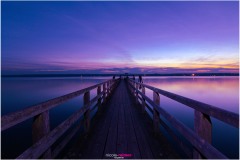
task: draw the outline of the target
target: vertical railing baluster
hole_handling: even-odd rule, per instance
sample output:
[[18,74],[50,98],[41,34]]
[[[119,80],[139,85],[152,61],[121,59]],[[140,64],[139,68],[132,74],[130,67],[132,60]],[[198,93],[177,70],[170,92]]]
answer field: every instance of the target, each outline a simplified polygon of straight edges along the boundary
[[[50,132],[50,123],[49,114],[49,110],[46,111],[40,114],[35,116],[33,120],[32,129],[32,136],[33,144],[35,143]],[[48,159],[51,158],[51,148],[49,148],[42,156],[42,158]]]
[[[131,86],[129,85],[130,90],[131,94],[133,94],[133,90]],[[128,81],[132,86],[133,84],[131,83],[133,82],[128,79]]]
[[132,80],[132,87],[133,85],[132,92],[133,96],[135,97],[135,84]]
[[[90,106],[84,114],[84,132],[87,133],[89,132],[90,126]],[[84,105],[88,104],[90,101],[90,91],[86,91],[88,92],[85,92],[83,97]]]
[[[101,93],[101,86],[100,84],[97,88],[97,95],[100,95]],[[101,104],[101,97],[99,97],[98,100],[97,104],[98,108],[99,111]]]
[[[200,112],[196,110],[194,112],[194,129],[197,134],[198,135],[204,139],[211,144],[212,142],[212,125],[211,120],[209,116]],[[194,150],[193,154],[193,158],[196,159],[204,158],[201,154],[201,153],[196,150]]]
[[113,88],[113,84],[114,80],[112,79],[110,82],[110,93],[112,93]]
[[135,88],[134,90],[135,86],[135,85],[133,81],[132,82],[132,87],[133,87],[132,89],[132,93],[135,97]]
[[[160,121],[160,117],[159,113],[155,108],[154,106],[153,108],[153,122],[154,132],[156,135],[159,131]],[[160,98],[159,93],[158,93],[154,91],[153,92],[153,99],[154,103],[158,106],[160,105]]]
[[138,103],[138,84],[136,82],[136,103]]
[[104,83],[103,86],[103,102],[107,101],[106,100],[106,83]]
[[106,82],[106,98],[108,98],[109,92],[108,88],[109,86],[108,82]]
[[[144,97],[142,95],[142,112],[145,113],[145,108],[146,104],[144,103],[146,103]],[[142,86],[142,94],[145,95],[145,88],[146,87]]]
[[110,95],[112,91],[111,88],[111,84],[112,80],[110,80],[109,83],[109,93]]
[[110,81],[108,81],[107,84],[108,98],[110,94]]
[[133,87],[134,85],[133,92],[134,98],[136,95],[136,91],[135,93],[136,90],[135,89],[136,85],[134,81],[133,83]]

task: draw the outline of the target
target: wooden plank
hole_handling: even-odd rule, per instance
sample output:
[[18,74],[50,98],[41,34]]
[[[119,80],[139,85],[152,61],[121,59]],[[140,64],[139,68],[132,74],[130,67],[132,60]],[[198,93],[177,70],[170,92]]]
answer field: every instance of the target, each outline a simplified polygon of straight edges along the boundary
[[[207,115],[211,116],[220,120],[237,128],[239,128],[239,115],[235,113],[228,111],[225,110],[218,107],[217,107],[204,103],[188,98],[160,89],[144,84],[141,83],[141,85],[145,86],[145,87],[161,94],[167,97],[185,105],[201,112]],[[130,81],[132,81],[131,79]],[[137,81],[136,83],[138,83]]]
[[122,94],[121,97],[121,102],[119,106],[120,108],[119,107],[119,112],[118,129],[117,146],[117,154],[126,154],[127,152],[127,139],[126,126],[125,121],[124,106],[124,102],[123,104],[124,98]]
[[40,114],[41,113],[51,109],[52,108],[67,101],[80,95],[97,87],[100,85],[107,83],[105,82],[95,85],[91,86],[84,89],[67,94],[53,99],[47,101],[27,108],[20,111],[19,111],[5,115],[1,117],[1,131],[3,131],[9,128],[26,120]]
[[[115,101],[115,106],[113,107],[116,107],[113,113],[111,114],[113,114],[113,118],[111,123],[109,127],[108,134],[108,135],[105,148],[104,152],[104,156],[107,154],[116,154],[117,148],[117,138],[118,116],[118,110],[120,106],[118,102],[117,104]],[[107,157],[103,157],[106,158],[107,158]]]
[[[133,106],[135,106],[134,102],[132,101],[131,100],[130,105],[132,107],[129,107],[129,111],[128,111],[130,115],[131,119],[133,123],[133,127],[135,132],[137,141],[141,156],[141,158],[146,159],[153,158],[153,155],[151,149],[147,140],[146,141],[146,137],[143,132],[142,122],[141,122],[142,120],[137,118],[136,114],[133,109]],[[135,98],[135,93],[134,95],[134,100]]]
[[124,105],[125,109],[124,107],[125,113],[126,126],[127,140],[127,152],[128,154],[132,154],[132,157],[130,158],[136,159],[140,159],[141,157],[141,156],[138,144],[137,139],[134,128],[133,123],[130,112],[130,110],[129,110],[131,106],[129,101],[127,98],[126,103],[126,105]]
[[[126,129],[127,137],[127,152],[128,154],[132,154],[132,157],[128,157],[130,158],[137,159],[142,159],[140,151],[136,134],[134,127],[133,121],[131,116],[131,111],[132,103],[130,99],[129,93],[126,93],[125,96],[124,112],[125,112]],[[126,90],[126,86],[125,84],[125,88]]]
[[[49,111],[46,111],[34,117],[32,127],[32,136],[33,144],[35,143],[46,135],[50,132],[50,124],[49,115]],[[42,158],[46,158],[47,159],[51,158],[51,148],[50,148],[43,154]]]
[[146,159],[150,159],[148,158],[152,159],[153,157],[153,155],[147,140],[145,138],[145,134],[144,136],[143,131],[140,125],[138,120],[133,112],[132,111],[130,112],[133,123],[134,128],[137,139],[137,141],[138,143],[141,156],[141,158]]

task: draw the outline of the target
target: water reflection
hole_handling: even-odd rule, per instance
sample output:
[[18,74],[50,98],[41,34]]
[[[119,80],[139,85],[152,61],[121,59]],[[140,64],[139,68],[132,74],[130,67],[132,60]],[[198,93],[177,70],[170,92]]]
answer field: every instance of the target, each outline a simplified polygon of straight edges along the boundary
[[[50,78],[2,78],[2,95],[1,114],[4,115],[11,112],[18,111],[29,106],[43,102],[47,100],[73,92],[96,84],[107,80],[112,77],[85,77],[81,78],[75,77],[71,78],[67,77],[55,78]],[[31,136],[31,129],[32,119],[30,119],[25,122],[18,125],[3,132],[1,136],[2,154],[2,158],[15,158],[21,153],[25,150],[32,145]],[[50,110],[50,125],[52,129],[58,125],[76,111],[80,109],[83,104],[82,95],[81,95],[58,106]],[[91,92],[91,98],[95,97],[97,92],[96,89]]]
[[[152,86],[184,96],[193,99],[227,110],[232,112],[239,113],[239,77],[214,77],[216,78],[208,77],[196,77],[192,78],[186,77],[146,77],[143,82]],[[224,123],[214,118],[211,118],[213,126],[212,130],[213,134],[212,144],[219,150],[227,156],[231,158],[238,158],[239,154],[239,129],[235,128]],[[170,99],[164,96],[160,96],[160,106],[191,129],[194,129],[194,110],[184,105]],[[146,88],[146,94],[152,99],[152,91]]]
[[239,113],[238,107],[239,105],[239,81],[238,77],[214,77],[216,78],[209,77],[189,78],[173,77],[151,78],[149,77],[144,79],[144,83],[146,83],[155,87],[158,88],[172,92],[183,96],[216,106],[232,112]]

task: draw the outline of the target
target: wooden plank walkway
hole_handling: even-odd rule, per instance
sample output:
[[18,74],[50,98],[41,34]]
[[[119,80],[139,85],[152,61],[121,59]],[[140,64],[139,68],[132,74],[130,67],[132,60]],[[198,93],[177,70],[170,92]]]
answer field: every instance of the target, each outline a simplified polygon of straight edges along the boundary
[[98,111],[96,116],[93,119],[89,133],[78,140],[61,158],[93,159],[108,158],[114,158],[112,154],[131,154],[132,156],[128,158],[158,159],[163,158],[179,158],[178,154],[172,148],[167,140],[163,135],[159,134],[158,136],[154,135],[153,130],[152,121],[146,114],[148,113],[141,113],[140,107],[136,104],[127,87],[127,82],[121,80],[119,85],[116,89],[113,94],[105,105]]

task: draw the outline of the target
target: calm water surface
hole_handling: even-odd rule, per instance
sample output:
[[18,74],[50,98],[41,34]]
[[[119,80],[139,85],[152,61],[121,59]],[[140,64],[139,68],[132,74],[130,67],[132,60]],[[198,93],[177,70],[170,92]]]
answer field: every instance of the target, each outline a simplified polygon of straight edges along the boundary
[[[68,78],[63,77],[59,78],[2,78],[1,114],[4,115],[8,113],[20,110],[24,108],[65,94],[105,81],[112,77],[86,77],[82,78],[74,77]],[[238,77],[200,77],[196,78],[188,77],[143,77],[144,82],[155,87],[162,89],[193,99],[233,112],[239,113],[239,81]],[[2,158],[14,158],[30,146],[31,146],[31,119],[21,124],[7,130],[2,133]],[[212,118],[213,128],[213,145],[230,158],[238,158],[239,142],[239,130],[224,123]],[[189,127],[193,129],[193,124],[194,114],[194,110],[163,96],[160,97],[161,106],[179,120]],[[59,124],[65,119],[82,106],[82,96],[69,101],[51,110],[50,115],[51,128],[53,128]],[[146,94],[150,97],[152,97],[152,93],[150,90],[146,90]],[[91,99],[95,96],[97,91],[95,90],[91,92]]]
[[[144,83],[148,84],[155,87],[199,101],[236,113],[239,113],[239,77],[176,77],[144,77]],[[219,150],[227,156],[231,158],[239,158],[239,129],[235,128],[224,123],[214,118],[211,118],[213,126],[212,144]],[[194,129],[194,110],[184,105],[174,101],[166,97],[160,95],[160,106],[163,108],[176,118],[192,129]],[[146,94],[150,97],[152,97],[153,92],[147,89]]]
[[[38,76],[33,78],[2,78],[2,82],[1,103],[1,114],[3,115],[43,102],[47,100],[73,92],[105,81],[112,77],[60,77],[56,78],[48,77],[39,78]],[[32,119],[30,119],[3,132],[1,138],[2,142],[2,158],[15,158],[32,144],[31,139],[31,127]],[[78,97],[64,103],[50,110],[50,124],[52,129],[58,125],[80,108],[83,104],[83,97],[82,95]],[[91,91],[90,98],[96,97],[97,89]]]

